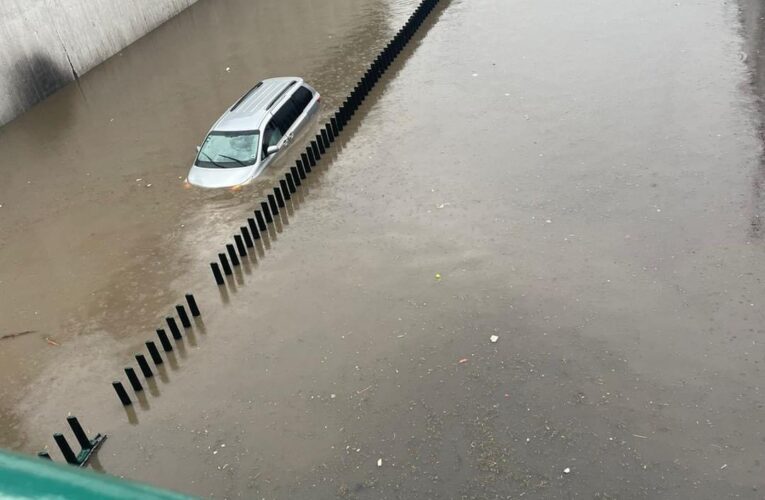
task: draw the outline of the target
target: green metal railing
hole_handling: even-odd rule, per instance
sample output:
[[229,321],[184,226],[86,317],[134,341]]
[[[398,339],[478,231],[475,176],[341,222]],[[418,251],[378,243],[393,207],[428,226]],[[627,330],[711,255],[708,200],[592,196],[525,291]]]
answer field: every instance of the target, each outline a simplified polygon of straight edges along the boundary
[[0,499],[10,498],[16,500],[28,499],[73,500],[87,499],[120,500],[136,499],[155,500],[188,500],[194,497],[178,493],[159,489],[143,484],[122,480],[109,475],[92,472],[68,465],[58,464],[51,461],[0,451]]

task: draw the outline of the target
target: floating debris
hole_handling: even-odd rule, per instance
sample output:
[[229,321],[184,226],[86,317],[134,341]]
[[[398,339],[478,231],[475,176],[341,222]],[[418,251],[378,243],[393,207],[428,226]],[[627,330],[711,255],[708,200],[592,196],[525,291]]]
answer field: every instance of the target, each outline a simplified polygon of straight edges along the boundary
[[34,330],[27,330],[23,331],[9,334],[7,334],[0,336],[0,340],[1,340],[18,337],[21,336],[37,332]]

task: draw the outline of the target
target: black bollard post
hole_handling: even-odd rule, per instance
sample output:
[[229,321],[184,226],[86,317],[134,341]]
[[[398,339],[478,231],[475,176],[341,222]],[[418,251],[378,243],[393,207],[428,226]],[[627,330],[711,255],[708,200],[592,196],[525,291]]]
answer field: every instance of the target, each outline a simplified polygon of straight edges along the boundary
[[191,328],[191,322],[187,314],[183,305],[176,305],[175,308],[180,320],[183,327],[186,328]]
[[138,392],[143,390],[142,385],[133,368],[132,367],[128,367],[124,369],[124,370],[131,385],[134,391]]
[[300,186],[301,182],[299,174],[297,168],[293,166],[294,167],[290,167],[290,172],[291,170],[292,177],[296,186]]
[[317,134],[316,136],[316,140],[320,154],[323,155],[326,153],[326,150],[321,134]]
[[271,213],[275,216],[279,214],[279,210],[276,201],[275,196],[272,194],[268,194],[267,197],[268,203],[270,207]]
[[234,239],[237,249],[239,253],[239,256],[243,257],[247,255],[247,251],[242,238],[241,235],[237,234],[235,236],[234,234]]
[[[54,439],[62,453],[67,463],[75,465],[79,464],[77,457],[71,448],[66,439],[61,433],[57,433],[53,435]],[[126,404],[123,399],[123,404],[127,405],[130,404],[129,398]],[[125,392],[125,398],[127,395]]]
[[296,164],[297,171],[300,178],[302,180],[306,179],[306,173],[304,169],[303,168],[302,162],[298,161]]
[[261,209],[264,215],[265,219],[268,224],[273,223],[273,219],[267,202],[261,202]]
[[80,446],[84,450],[92,449],[93,445],[82,428],[78,420],[75,416],[68,416],[67,421]]
[[178,339],[182,338],[181,333],[174,318],[172,317],[166,317],[166,322],[171,333],[174,339]]
[[261,238],[255,220],[252,218],[248,218],[247,220],[253,240],[253,242]]
[[327,128],[322,128],[320,132],[325,146],[325,148],[329,148],[332,141],[330,139],[329,134]]
[[279,208],[284,208],[285,206],[285,202],[281,192],[281,189],[278,187],[274,187],[273,189],[277,204]]
[[195,298],[193,294],[185,294],[185,298],[189,307],[190,312],[193,317],[200,317],[201,313]]
[[280,179],[279,181],[281,189],[281,191],[283,194],[285,200],[288,201],[292,198],[290,192],[289,187],[286,180],[284,179]]
[[310,173],[311,171],[312,170],[308,160],[308,156],[306,153],[302,153],[300,159],[295,161],[298,162],[302,163],[304,169],[306,173]]
[[312,150],[315,161],[318,162],[321,157],[321,152],[318,144],[316,140],[312,140],[310,144],[310,146]]
[[240,262],[236,254],[236,251],[233,244],[226,244],[226,248],[228,255],[229,258],[232,264],[232,265],[236,266],[240,265]]
[[225,282],[223,277],[221,273],[219,265],[216,263],[210,263],[211,268],[217,285],[224,285]]
[[120,402],[125,406],[129,406],[134,403],[130,400],[130,396],[127,395],[127,392],[123,386],[122,388],[122,382],[112,381],[112,386],[117,393],[117,397],[120,398]]
[[311,166],[312,167],[316,166],[317,163],[313,148],[312,146],[308,146],[306,152],[307,150],[307,155],[310,167]]
[[336,137],[339,135],[339,130],[337,117],[333,115],[330,119],[330,122],[333,135]]
[[267,228],[265,219],[264,219],[263,215],[260,210],[255,210],[254,213],[257,220],[258,226],[260,231],[266,231]]
[[252,248],[254,245],[253,241],[250,235],[249,229],[245,226],[241,226],[240,228],[240,232],[243,236],[244,242],[247,247],[248,248]]
[[156,332],[160,342],[165,352],[169,352],[173,350],[173,347],[164,329],[157,329]]
[[291,193],[295,193],[297,189],[294,182],[293,177],[291,172],[289,172],[285,174],[285,179],[286,179],[289,190]]
[[295,165],[298,169],[298,171],[303,171],[306,175],[311,173],[312,170],[310,166],[307,162],[303,162],[302,159],[297,159]]
[[335,139],[335,135],[333,131],[333,126],[331,121],[325,125],[325,129],[327,133],[330,143],[333,143]]
[[223,270],[226,275],[230,275],[232,274],[232,270],[230,266],[227,258],[225,254],[223,253],[219,253],[218,255]]
[[153,373],[149,366],[149,365],[145,357],[141,354],[135,354],[135,358],[145,378],[149,378],[153,377]]
[[156,345],[153,341],[147,341],[145,344],[149,352],[152,359],[156,365],[163,364],[163,360]]

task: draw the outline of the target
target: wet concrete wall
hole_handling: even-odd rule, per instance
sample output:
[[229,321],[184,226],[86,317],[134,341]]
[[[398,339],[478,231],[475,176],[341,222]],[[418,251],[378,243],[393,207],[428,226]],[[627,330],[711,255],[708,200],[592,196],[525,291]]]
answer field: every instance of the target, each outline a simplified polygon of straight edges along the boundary
[[131,43],[190,5],[197,0],[100,0],[96,2],[85,0],[0,0],[0,66],[3,70],[0,74],[0,126]]

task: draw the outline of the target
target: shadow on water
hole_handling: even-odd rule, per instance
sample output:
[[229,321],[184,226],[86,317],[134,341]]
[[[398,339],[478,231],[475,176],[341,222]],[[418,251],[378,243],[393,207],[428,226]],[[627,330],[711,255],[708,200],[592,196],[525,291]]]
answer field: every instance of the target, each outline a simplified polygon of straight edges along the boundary
[[765,5],[759,0],[739,0],[739,14],[744,42],[744,55],[751,74],[750,83],[756,98],[757,129],[761,144],[759,163],[752,180],[753,189],[752,204],[752,211],[750,223],[750,233],[752,238],[763,239],[763,225],[765,217]]

